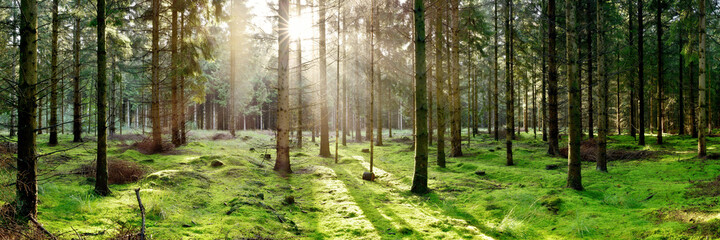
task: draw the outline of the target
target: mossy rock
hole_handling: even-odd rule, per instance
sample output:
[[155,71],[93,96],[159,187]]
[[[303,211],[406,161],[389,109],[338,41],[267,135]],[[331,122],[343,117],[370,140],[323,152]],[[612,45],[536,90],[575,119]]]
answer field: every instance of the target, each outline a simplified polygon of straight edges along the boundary
[[197,172],[184,170],[163,170],[161,171],[155,172],[146,176],[145,180],[153,183],[157,185],[166,186],[170,186],[185,185],[189,183],[195,182],[199,182],[203,186],[208,185],[210,181],[209,177],[203,174]]
[[226,164],[219,160],[213,160],[210,165],[212,167],[221,167],[225,165]]

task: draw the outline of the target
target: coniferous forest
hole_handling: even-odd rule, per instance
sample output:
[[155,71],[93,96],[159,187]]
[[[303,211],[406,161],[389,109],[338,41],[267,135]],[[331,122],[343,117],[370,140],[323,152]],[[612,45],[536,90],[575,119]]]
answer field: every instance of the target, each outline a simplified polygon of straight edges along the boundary
[[636,239],[720,239],[720,5],[714,0],[0,0],[0,239]]

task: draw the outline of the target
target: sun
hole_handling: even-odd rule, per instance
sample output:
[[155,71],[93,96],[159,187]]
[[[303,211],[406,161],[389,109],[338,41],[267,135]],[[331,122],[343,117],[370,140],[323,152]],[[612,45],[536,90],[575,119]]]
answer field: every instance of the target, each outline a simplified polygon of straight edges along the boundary
[[289,29],[288,29],[291,39],[301,39],[305,40],[311,38],[313,35],[313,22],[310,13],[304,13],[299,16],[293,14],[290,18],[289,25]]

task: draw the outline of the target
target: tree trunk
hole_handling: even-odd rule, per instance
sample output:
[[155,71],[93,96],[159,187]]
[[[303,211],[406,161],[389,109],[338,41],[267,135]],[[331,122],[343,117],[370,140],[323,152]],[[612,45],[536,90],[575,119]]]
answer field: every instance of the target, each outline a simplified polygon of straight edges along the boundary
[[[73,134],[74,138],[73,142],[82,142],[82,117],[80,83],[81,79],[80,78],[80,45],[81,23],[81,19],[77,14],[74,19],[73,50],[74,58],[73,87]],[[80,1],[76,1],[76,8],[79,12],[80,8]]]
[[581,169],[580,148],[582,135],[581,120],[582,122],[581,105],[581,84],[578,75],[579,71],[578,66],[579,59],[577,41],[576,36],[577,32],[576,19],[576,2],[566,2],[565,13],[566,11],[566,47],[567,45],[566,57],[568,64],[567,69],[568,91],[569,113],[568,135],[569,139],[568,160],[568,172],[567,187],[577,190],[583,190],[581,179]]
[[657,48],[658,66],[657,73],[658,75],[656,87],[657,87],[657,96],[656,100],[657,104],[657,120],[656,124],[657,134],[657,144],[662,144],[663,142],[663,100],[662,88],[664,83],[663,80],[663,44],[662,39],[663,33],[662,20],[661,16],[662,12],[662,4],[663,4],[661,0],[656,0],[657,7],[656,18]]
[[608,105],[609,83],[607,78],[606,69],[605,34],[604,22],[605,6],[605,0],[598,0],[596,12],[597,18],[596,24],[597,34],[597,44],[596,42],[598,60],[597,69],[598,77],[601,84],[600,95],[600,113],[598,135],[598,158],[596,162],[596,169],[603,172],[607,172],[607,148],[608,118]]
[[411,191],[416,194],[424,194],[430,191],[427,186],[428,175],[427,172],[428,150],[427,114],[428,110],[426,91],[427,90],[426,81],[427,77],[425,48],[425,23],[424,12],[425,12],[423,0],[414,0],[414,10],[416,34],[415,35],[415,80],[416,84],[415,89],[415,105],[416,127],[417,140],[415,144],[415,164],[413,181]]
[[638,116],[639,120],[639,137],[638,144],[644,147],[645,143],[645,111],[644,86],[644,52],[643,47],[644,43],[643,36],[644,31],[643,8],[643,0],[638,0],[638,10],[637,12],[638,24],[638,87],[637,92],[639,100],[639,112]]
[[[178,76],[180,73],[178,70],[179,61],[178,52],[178,11],[179,5],[178,0],[172,0],[171,13],[171,34],[170,39],[171,61],[170,69],[172,69],[170,74],[171,84],[172,118],[170,119],[171,123],[171,135],[172,143],[176,146],[180,146],[182,143],[180,138],[179,117],[180,106]],[[230,71],[230,92],[233,89],[232,80],[234,76],[233,71],[233,56],[231,47],[230,62],[231,62]],[[230,35],[230,43],[232,47],[233,40],[233,27],[229,27]]]
[[[588,134],[589,138],[594,138],[594,121],[593,90],[593,60],[592,37],[593,32],[592,30],[592,26],[591,5],[588,3],[585,7],[586,23],[586,27],[585,33],[586,39],[586,47],[588,52],[587,65],[587,74],[588,94],[587,98],[588,104],[588,114],[587,118],[588,120]],[[603,1],[601,0],[594,0],[597,1]]]
[[277,141],[276,145],[277,157],[275,164],[274,169],[282,175],[286,175],[292,172],[289,159],[289,130],[290,124],[289,101],[288,91],[289,86],[288,81],[289,50],[288,17],[289,0],[278,0],[279,4],[278,39],[279,48],[278,57],[278,112],[277,135]]
[[161,151],[162,147],[162,131],[160,111],[160,73],[159,56],[160,52],[159,45],[159,32],[160,24],[159,20],[160,10],[160,0],[152,0],[152,54],[151,71],[152,75],[151,82],[151,110],[152,132],[152,149],[155,153]]
[[[630,89],[630,93],[629,97],[630,101],[630,122],[628,125],[630,128],[630,135],[634,138],[636,138],[637,124],[637,106],[636,85],[637,83],[634,78],[632,72],[629,72],[630,77],[628,86]],[[628,37],[629,44],[632,48],[635,44],[634,40],[634,36],[633,32],[634,28],[634,4],[632,0],[628,0],[627,4],[629,7],[628,16],[629,14],[628,31]]]
[[499,141],[499,104],[498,71],[498,53],[499,43],[498,39],[499,35],[498,26],[498,0],[494,0],[494,47],[494,62],[493,60],[494,68],[494,88],[493,101],[494,109],[493,107],[494,129],[495,127],[494,137],[496,141]]
[[18,98],[18,116],[19,120],[18,129],[17,174],[15,203],[16,217],[20,222],[24,223],[37,216],[37,204],[38,200],[37,195],[37,176],[36,135],[35,131],[37,126],[36,115],[37,77],[37,4],[35,0],[20,0],[20,22],[19,67]]
[[97,116],[96,120],[97,136],[96,175],[94,191],[102,196],[106,196],[110,194],[110,190],[108,186],[108,173],[107,150],[107,130],[106,125],[107,115],[107,77],[106,73],[107,61],[105,32],[106,26],[106,18],[105,13],[106,7],[105,0],[98,0],[97,4],[97,81],[96,85],[97,97],[96,106]]
[[460,46],[459,41],[459,0],[451,0],[452,26],[452,50],[451,59],[452,57],[451,68],[453,73],[451,77],[452,81],[450,89],[452,101],[453,103],[451,109],[452,116],[451,117],[451,157],[459,157],[463,156],[462,150],[461,127],[461,107],[459,81],[460,76],[459,49]]
[[[541,97],[542,117],[541,121],[542,129],[542,138],[543,142],[548,142],[548,136],[547,125],[548,121],[547,112],[547,106],[548,106],[546,97],[547,71],[547,67],[546,63],[548,54],[547,40],[544,36],[547,31],[547,21],[543,21],[541,25],[542,29],[541,33],[542,45],[542,81]],[[543,0],[543,17],[547,17],[548,13],[547,5],[545,0]]]
[[436,7],[438,8],[438,13],[435,19],[435,61],[436,97],[437,99],[436,103],[437,123],[437,165],[443,168],[445,167],[445,152],[446,110],[447,109],[445,100],[447,99],[445,92],[445,78],[444,74],[443,53],[444,52],[443,47],[445,43],[443,35],[443,16],[445,13],[445,8],[446,4],[440,4]]
[[[679,73],[678,88],[678,112],[676,122],[677,120],[677,131],[679,135],[685,135],[685,111],[684,100],[685,102],[684,95],[684,76],[683,71],[685,67],[684,66],[685,62],[684,55],[682,52],[682,48],[680,48],[678,68]],[[680,41],[679,45],[684,47],[684,33],[680,33]]]
[[559,155],[559,147],[558,108],[558,87],[557,83],[558,77],[558,72],[556,50],[556,7],[555,0],[548,0],[548,55],[549,59],[548,63],[549,69],[547,86],[548,88],[548,118],[547,120],[549,132],[548,141],[549,148],[548,149],[548,154],[555,156]]
[[506,67],[506,72],[505,76],[506,80],[506,96],[505,94],[506,102],[506,134],[505,138],[506,142],[506,165],[510,166],[514,165],[512,147],[512,141],[514,132],[513,125],[513,117],[514,113],[513,108],[513,101],[512,92],[513,90],[511,72],[510,74],[512,53],[510,49],[511,34],[510,17],[510,8],[511,0],[506,0],[504,5],[505,25],[505,36],[506,42],[505,47],[506,59],[505,63]]
[[58,12],[59,0],[53,0],[52,5],[52,17],[51,50],[51,85],[50,89],[51,93],[50,100],[50,133],[48,145],[53,146],[58,145],[57,132],[57,127],[58,123],[57,114],[57,107],[58,92],[57,85],[59,81],[58,66],[58,41],[59,23]]
[[707,115],[708,101],[706,93],[706,4],[705,0],[699,0],[699,31],[699,70],[698,91],[699,113],[698,150],[698,157],[704,157],[707,155],[706,136],[708,132]]
[[320,114],[321,133],[320,152],[320,157],[332,157],[329,148],[328,106],[327,101],[327,69],[326,50],[325,15],[326,10],[325,5],[325,0],[319,0],[319,32],[320,36],[319,43],[319,67],[320,95],[321,99]]

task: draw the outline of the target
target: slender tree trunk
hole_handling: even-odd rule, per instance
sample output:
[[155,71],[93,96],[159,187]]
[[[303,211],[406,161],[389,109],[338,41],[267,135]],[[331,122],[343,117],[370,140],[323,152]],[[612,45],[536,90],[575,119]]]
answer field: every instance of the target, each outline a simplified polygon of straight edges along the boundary
[[513,101],[512,92],[513,90],[511,72],[510,74],[512,53],[510,49],[511,34],[510,17],[510,8],[511,0],[506,0],[504,5],[505,25],[505,36],[506,42],[505,46],[506,60],[506,72],[505,76],[506,80],[506,96],[505,94],[506,102],[506,134],[505,138],[506,142],[506,165],[510,166],[514,165],[512,147],[512,143],[514,131],[513,126],[513,117],[514,113],[513,108]]
[[[186,121],[187,118],[186,113],[186,108],[187,102],[185,96],[185,74],[180,73],[179,78],[179,93],[178,93],[180,101],[179,103],[180,105],[179,109],[180,111],[178,119],[179,120],[180,140],[180,144],[187,144],[187,140]],[[185,29],[185,18],[184,9],[179,9],[180,15],[180,23],[179,52],[180,56],[186,56],[185,35],[187,32]]]
[[[677,126],[677,131],[679,135],[685,135],[685,108],[684,103],[685,105],[684,92],[684,68],[685,62],[684,55],[682,52],[682,48],[680,48],[679,58],[678,69],[679,73],[678,88],[678,103]],[[680,41],[679,45],[684,47],[684,33],[680,33]]]
[[380,69],[378,69],[377,78],[377,90],[380,95],[378,99],[377,112],[377,141],[375,145],[378,146],[383,146],[382,132],[383,128],[383,114],[382,108],[383,110],[382,83],[382,75]]
[[[369,51],[371,52],[370,65],[369,81],[370,85],[369,87],[370,97],[369,120],[369,132],[368,138],[370,142],[370,166],[369,170],[371,174],[374,174],[373,168],[374,166],[374,140],[373,136],[374,120],[374,111],[375,77],[374,73],[375,53],[375,20],[376,22],[375,13],[375,0],[371,0],[370,26],[370,47]],[[417,139],[414,139],[414,146],[417,146]],[[416,121],[413,122],[416,124]]]
[[97,75],[97,83],[96,87],[97,95],[96,108],[97,114],[96,122],[97,128],[97,137],[96,174],[95,187],[94,191],[100,195],[105,196],[110,195],[110,190],[108,186],[108,174],[107,151],[107,130],[106,125],[107,115],[107,80],[106,69],[107,61],[105,32],[106,24],[106,18],[105,14],[106,8],[105,0],[97,0]]
[[327,69],[326,51],[325,14],[326,10],[325,3],[326,0],[319,0],[319,32],[320,36],[319,43],[319,73],[321,105],[320,108],[321,133],[320,154],[321,157],[332,157],[329,148],[329,130],[328,121],[327,90]]
[[443,16],[445,12],[445,8],[446,4],[440,4],[436,7],[438,8],[438,13],[435,19],[435,63],[436,95],[437,99],[436,103],[437,123],[437,164],[441,167],[445,168],[445,152],[446,110],[447,109],[445,100],[447,99],[445,92],[445,81],[443,58],[444,60],[443,51],[444,53],[443,47],[445,43],[443,35]]
[[[297,54],[296,55],[297,72],[298,94],[298,106],[297,104],[298,111],[297,134],[297,148],[303,148],[303,133],[302,135],[303,127],[303,116],[304,102],[303,104],[304,89],[305,89],[302,75],[303,71],[302,60],[302,39],[298,38],[296,41]],[[301,15],[302,9],[301,0],[297,0],[296,10],[298,17]]]
[[493,112],[494,110],[493,118],[494,116],[494,129],[495,127],[494,137],[496,141],[499,141],[499,104],[498,71],[498,53],[499,43],[498,39],[499,35],[498,24],[498,0],[494,0],[494,47],[494,62],[493,60],[494,68],[494,86],[493,103],[494,107]]
[[160,111],[160,73],[159,56],[160,52],[159,45],[159,32],[160,24],[159,20],[160,10],[160,0],[152,0],[152,57],[151,68],[152,72],[151,87],[151,109],[152,131],[152,147],[154,152],[159,152],[162,148],[162,131]]
[[[594,103],[593,94],[594,94],[593,89],[594,82],[593,81],[593,60],[592,37],[593,32],[592,27],[591,5],[589,1],[585,8],[586,29],[585,31],[586,43],[586,47],[588,52],[587,65],[587,77],[588,89],[587,94],[588,108],[588,134],[589,138],[594,138],[594,110],[593,101]],[[603,1],[601,0],[594,0],[597,1]]]
[[[541,37],[542,41],[542,82],[541,99],[542,115],[542,138],[543,142],[548,142],[548,136],[547,125],[548,121],[547,110],[548,105],[546,96],[547,72],[547,67],[546,63],[548,54],[547,38],[544,37],[547,31],[547,21],[543,21],[541,25],[542,29]],[[543,18],[548,16],[548,12],[546,0],[543,0]]]
[[274,170],[284,176],[292,172],[289,157],[289,131],[290,123],[289,102],[288,89],[289,91],[288,76],[289,54],[289,36],[288,32],[289,8],[289,0],[278,0],[279,4],[278,39],[279,50],[278,55],[278,111],[277,134],[277,141],[276,145],[277,157],[274,168]]
[[558,79],[558,72],[556,46],[556,7],[555,0],[548,0],[548,55],[549,59],[548,64],[549,68],[548,79],[548,127],[549,131],[548,142],[549,146],[548,150],[548,154],[555,156],[559,155],[559,142],[558,113],[558,87],[557,83]]
[[[348,119],[348,115],[347,111],[349,107],[347,93],[347,82],[346,75],[347,73],[344,69],[342,76],[343,99],[342,116],[342,129],[343,133],[342,136],[342,145],[347,147],[347,137],[349,133],[347,126]],[[345,18],[347,14],[343,14],[342,20],[343,24],[342,29],[343,27],[342,37],[343,45],[347,39],[346,35],[347,29],[347,22]],[[347,55],[345,45],[342,48],[343,59],[346,59]],[[346,69],[347,61],[343,61],[343,68]],[[338,11],[342,12],[342,8]]]
[[[341,60],[340,56],[341,50],[341,33],[342,31],[340,23],[341,5],[338,1],[337,10],[337,40],[336,44],[337,49],[336,56],[336,84],[335,119],[334,128],[335,126],[335,163],[338,163],[338,152],[340,136],[339,135],[339,128],[341,116],[340,115],[340,73],[341,75],[340,68]],[[344,139],[344,133],[343,136]]]
[[[636,138],[637,124],[637,98],[636,93],[637,81],[635,81],[633,73],[629,72],[630,77],[628,86],[630,89],[630,122],[628,125],[630,128],[630,135],[634,138]],[[634,15],[635,11],[634,9],[635,3],[632,2],[632,0],[628,0],[627,4],[629,7],[628,16],[629,14],[628,31],[628,40],[631,47],[635,45],[634,36],[635,36],[633,30],[635,30],[634,21]]]
[[644,52],[643,47],[644,43],[643,36],[644,31],[643,8],[643,0],[638,0],[638,10],[637,14],[638,22],[638,86],[637,92],[639,100],[639,116],[638,114],[639,122],[639,139],[638,144],[644,147],[645,143],[645,110],[644,85]]
[[[73,84],[73,134],[74,138],[73,142],[82,142],[82,111],[80,85],[80,66],[80,44],[81,24],[81,20],[77,14],[74,19],[73,49],[74,59]],[[76,8],[79,12],[80,5],[80,1],[76,1]]]
[[20,0],[20,18],[19,71],[18,94],[18,116],[19,120],[18,129],[17,173],[15,207],[15,217],[23,223],[37,216],[38,189],[37,180],[36,135],[35,131],[37,126],[36,115],[37,81],[37,4],[35,0]]
[[452,60],[452,74],[451,78],[452,83],[450,88],[452,101],[451,132],[451,157],[459,157],[463,156],[462,150],[461,127],[461,113],[460,90],[459,86],[460,82],[459,77],[460,79],[459,46],[460,48],[459,39],[459,0],[451,0],[452,26],[452,52],[451,56]]
[[426,81],[427,77],[425,45],[425,21],[424,14],[425,12],[423,0],[414,0],[414,19],[416,31],[415,37],[415,58],[416,66],[415,71],[416,93],[414,101],[416,106],[415,113],[417,121],[415,126],[417,135],[417,140],[415,144],[415,164],[413,180],[411,192],[418,194],[424,194],[430,191],[427,186],[428,175],[427,169],[428,152],[427,114],[428,110],[426,94]]
[[566,14],[566,43],[567,49],[566,54],[567,64],[568,94],[569,110],[568,114],[569,118],[568,133],[569,138],[568,161],[568,177],[566,187],[578,190],[583,190],[581,179],[581,169],[580,148],[582,135],[581,120],[582,122],[581,105],[581,84],[578,75],[579,71],[578,66],[579,59],[577,41],[576,36],[577,32],[576,19],[576,2],[566,2],[565,12]]
[[[178,47],[178,11],[179,5],[178,0],[172,0],[171,13],[171,34],[170,38],[171,60],[171,65],[170,67],[172,70],[170,74],[171,82],[172,113],[171,124],[171,136],[172,142],[176,147],[182,144],[180,137],[179,121],[179,117],[180,106],[178,76],[180,74],[178,64],[179,66]],[[229,69],[230,71],[230,91],[231,93],[233,88],[232,84],[232,80],[234,76],[233,71],[233,59],[232,48],[231,46],[230,62],[231,65]],[[233,39],[233,27],[230,27],[230,43],[232,47]]]
[[57,127],[58,123],[57,114],[57,108],[58,92],[57,85],[59,81],[58,64],[58,43],[59,21],[58,12],[59,0],[53,0],[52,4],[52,8],[51,53],[51,85],[50,89],[51,93],[50,102],[50,133],[48,145],[53,146],[58,145]]
[[601,84],[600,95],[600,113],[598,135],[598,158],[596,162],[596,169],[603,172],[607,172],[607,148],[608,116],[609,82],[607,78],[606,69],[605,34],[604,19],[606,0],[598,0],[596,12],[597,18],[596,22],[597,38],[596,44],[598,61],[597,68],[598,77]]
[[695,73],[695,69],[694,62],[691,62],[689,68],[690,72],[690,76],[689,80],[691,85],[690,93],[691,91],[690,101],[691,105],[689,109],[690,109],[691,123],[692,123],[691,128],[691,134],[692,138],[698,138],[698,121],[697,117],[698,95],[698,84],[693,80],[696,78]]
[[657,96],[656,100],[657,104],[657,120],[656,124],[657,132],[657,144],[663,144],[663,93],[662,95],[663,87],[663,45],[662,38],[663,34],[662,17],[662,4],[663,4],[661,0],[656,0],[657,7],[656,18],[657,47],[658,67],[658,75],[656,87],[657,87]]
[[699,110],[699,115],[698,148],[698,157],[704,157],[707,155],[706,136],[708,133],[708,126],[707,122],[708,116],[708,101],[706,93],[706,4],[705,0],[699,0],[699,31],[699,78],[698,82]]

